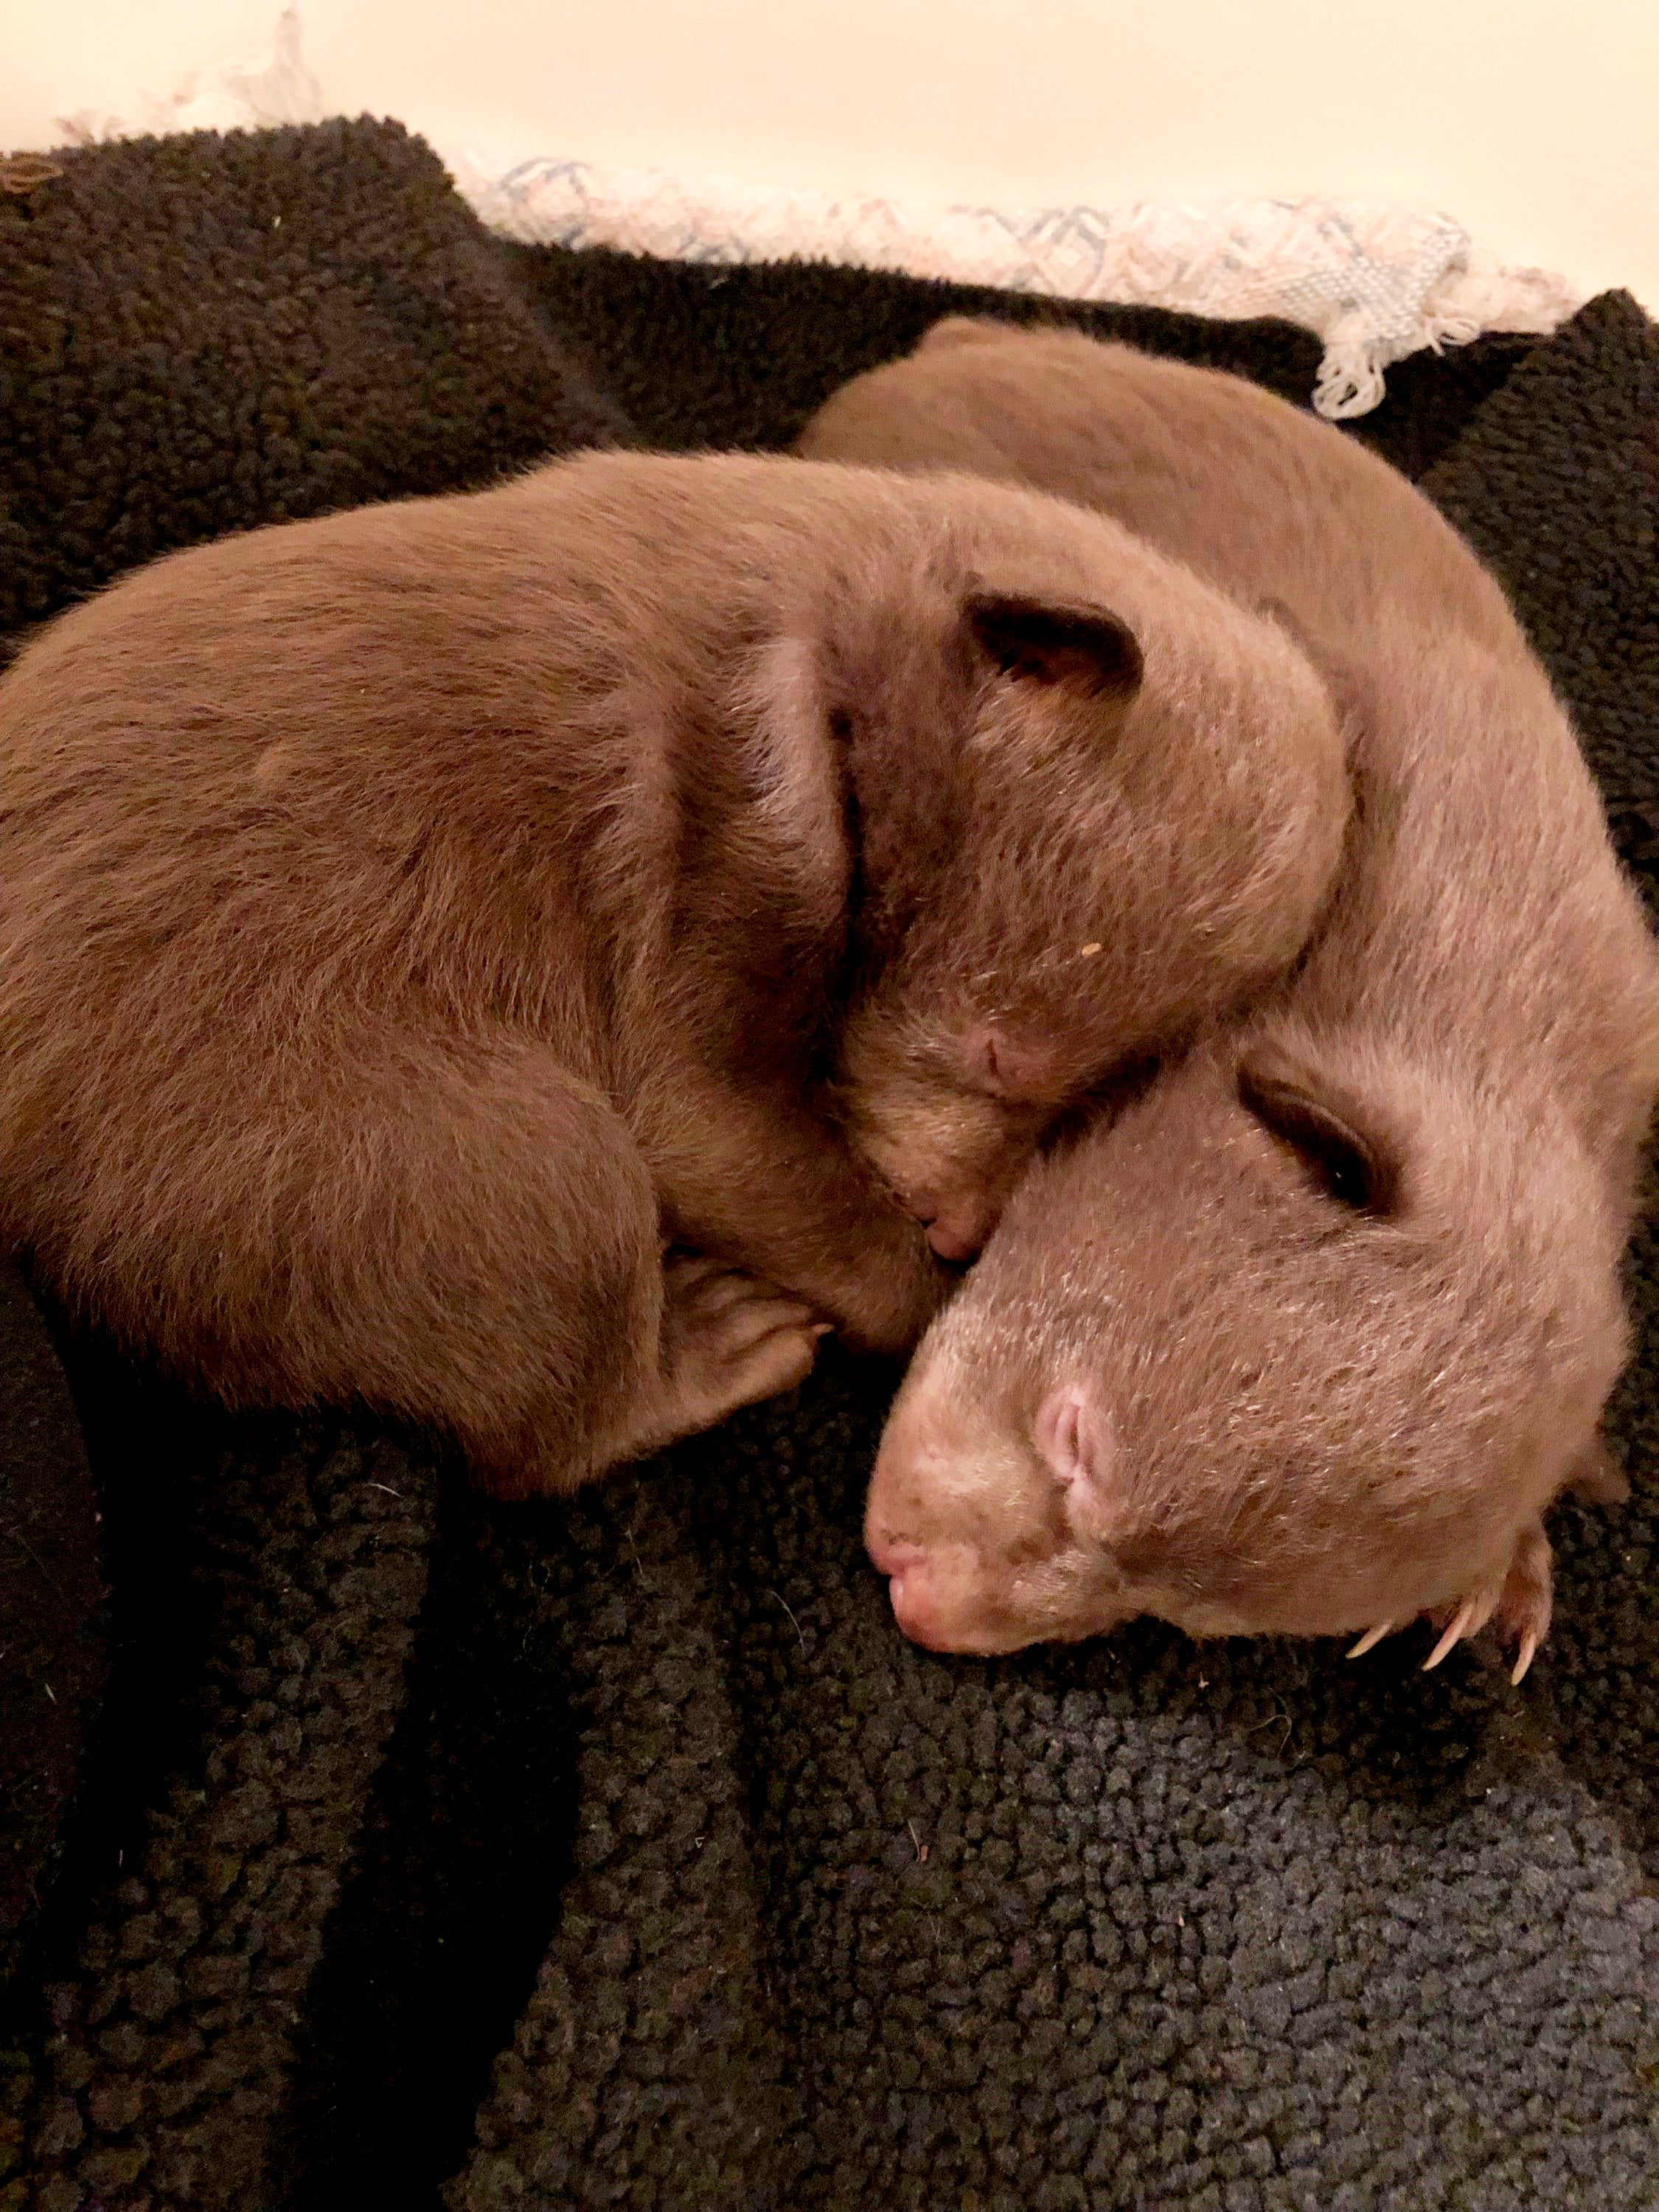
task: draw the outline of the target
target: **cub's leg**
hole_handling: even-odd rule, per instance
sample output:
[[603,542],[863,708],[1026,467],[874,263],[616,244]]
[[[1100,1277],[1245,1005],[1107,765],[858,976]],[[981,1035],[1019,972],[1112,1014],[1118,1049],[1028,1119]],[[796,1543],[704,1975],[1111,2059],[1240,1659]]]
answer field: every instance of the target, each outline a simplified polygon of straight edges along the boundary
[[786,1095],[760,1100],[708,1074],[678,1080],[672,1095],[642,1101],[643,1143],[674,1234],[695,1249],[720,1252],[763,1279],[781,1284],[834,1324],[852,1347],[893,1356],[912,1348],[955,1283],[929,1250],[922,1227],[885,1193],[872,1170],[853,1152],[842,1132]]
[[284,1040],[264,1058],[200,1040],[187,1080],[145,1097],[139,1071],[82,1091],[55,1190],[34,1183],[36,1256],[74,1301],[235,1405],[359,1401],[453,1434],[486,1486],[502,1495],[560,1491],[802,1380],[813,1362],[820,1324],[805,1302],[706,1261],[665,1261],[657,1194],[642,1156],[609,1102],[537,1044],[504,1031],[441,1044],[399,1032],[362,1029]]

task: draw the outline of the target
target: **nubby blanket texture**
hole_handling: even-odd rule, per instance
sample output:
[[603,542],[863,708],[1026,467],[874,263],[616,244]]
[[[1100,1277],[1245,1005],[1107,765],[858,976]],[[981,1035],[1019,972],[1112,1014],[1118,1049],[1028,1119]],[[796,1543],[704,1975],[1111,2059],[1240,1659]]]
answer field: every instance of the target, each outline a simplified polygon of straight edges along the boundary
[[[101,1508],[100,1612],[84,1473],[52,1354],[21,1294],[0,1308],[0,1370],[13,1407],[40,1407],[18,1531],[55,1485],[82,1548],[34,1590],[37,1646],[75,1652],[74,1712],[91,1716],[105,1632],[111,1682],[65,1814],[74,1735],[50,1738],[38,1699],[4,1717],[46,1791],[3,1808],[8,1850],[40,1874],[3,2013],[4,2212],[550,2211],[565,2206],[679,2212],[1597,2212],[1659,2205],[1659,1248],[1646,1236],[1632,1261],[1642,1343],[1613,1427],[1636,1485],[1628,1509],[1560,1513],[1556,1628],[1522,1691],[1478,1647],[1425,1677],[1410,1635],[1351,1665],[1327,1644],[1192,1644],[1150,1622],[1092,1645],[988,1663],[933,1657],[901,1641],[858,1541],[862,1492],[894,1373],[828,1349],[808,1387],[567,1504],[493,1508],[428,1449],[338,1417],[228,1420],[58,1331]],[[1057,313],[1309,397],[1320,346],[1294,329],[1036,301],[818,265],[707,269],[490,240],[397,129],[366,124],[95,149],[0,206],[0,588],[15,627],[162,548],[345,501],[483,481],[544,451],[633,431],[653,444],[781,444],[831,388],[960,307]],[[1424,483],[1499,572],[1577,719],[1626,854],[1652,890],[1659,856],[1659,340],[1628,299],[1605,296],[1558,333],[1401,362],[1362,434]]]

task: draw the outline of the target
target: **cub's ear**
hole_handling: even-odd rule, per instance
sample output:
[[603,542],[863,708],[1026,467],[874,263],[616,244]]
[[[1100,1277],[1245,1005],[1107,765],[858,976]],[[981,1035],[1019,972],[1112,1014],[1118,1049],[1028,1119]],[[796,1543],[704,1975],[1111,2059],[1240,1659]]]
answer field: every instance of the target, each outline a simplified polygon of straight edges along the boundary
[[1065,684],[1094,696],[1128,699],[1139,690],[1144,672],[1143,655],[1134,634],[1119,617],[1102,607],[979,592],[968,598],[963,612],[975,642],[1002,673],[1020,680],[1044,685]]
[[1115,1522],[1110,1482],[1115,1459],[1115,1434],[1109,1413],[1086,1384],[1073,1381],[1053,1389],[1040,1407],[1034,1423],[1033,1441],[1061,1491],[1066,1518],[1075,1535],[1097,1541],[1109,1541]]
[[968,344],[997,341],[1015,334],[1012,325],[997,318],[955,315],[944,318],[928,329],[915,349],[918,353],[942,350]]

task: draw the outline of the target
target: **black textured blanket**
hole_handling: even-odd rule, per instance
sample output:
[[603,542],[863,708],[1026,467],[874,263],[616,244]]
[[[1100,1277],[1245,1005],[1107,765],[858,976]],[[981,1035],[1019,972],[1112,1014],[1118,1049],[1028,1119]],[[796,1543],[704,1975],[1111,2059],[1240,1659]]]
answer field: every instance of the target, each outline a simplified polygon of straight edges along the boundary
[[[0,1929],[15,1940],[0,2049],[0,2212],[736,2207],[886,2212],[1479,2212],[1659,2206],[1659,1808],[1658,1255],[1650,1238],[1633,1262],[1644,1339],[1613,1431],[1637,1481],[1628,1510],[1561,1513],[1556,1631],[1522,1692],[1477,1648],[1424,1677],[1409,1635],[1352,1665],[1330,1644],[1194,1644],[1143,1623],[1094,1646],[988,1664],[928,1656],[900,1641],[858,1543],[861,1493],[893,1373],[828,1350],[808,1387],[562,1506],[489,1507],[438,1453],[333,1419],[228,1422],[53,1328],[86,1437],[99,1525],[54,1357],[26,1298],[0,1304],[3,1747]],[[149,552],[265,517],[482,477],[556,445],[626,432],[668,444],[781,442],[841,379],[903,347],[946,307],[1036,304],[816,267],[732,271],[506,247],[480,234],[419,144],[370,124],[74,155],[0,198],[0,603],[15,628]],[[1630,301],[1610,295],[1549,342],[1497,341],[1402,365],[1360,434],[1420,479],[1498,568],[1574,710],[1632,864],[1659,865],[1659,339]],[[1318,347],[1285,327],[1079,309],[1078,319],[1307,396]]]

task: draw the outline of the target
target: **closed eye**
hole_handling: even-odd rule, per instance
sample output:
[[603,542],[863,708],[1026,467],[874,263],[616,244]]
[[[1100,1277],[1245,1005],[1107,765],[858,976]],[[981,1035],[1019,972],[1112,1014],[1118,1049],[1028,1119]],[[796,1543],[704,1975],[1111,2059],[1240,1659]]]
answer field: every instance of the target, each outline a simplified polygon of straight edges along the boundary
[[867,890],[864,861],[864,829],[859,798],[848,757],[855,733],[853,716],[844,709],[835,709],[828,716],[828,728],[840,769],[842,787],[842,830],[848,859],[848,874],[842,915],[843,949],[836,989],[836,1003],[845,1004],[854,990],[863,952],[861,932]]
[[1238,1071],[1238,1095],[1243,1106],[1274,1138],[1296,1155],[1316,1188],[1337,1204],[1355,1213],[1384,1218],[1397,1211],[1400,1196],[1399,1166],[1382,1146],[1360,1132],[1349,1120],[1296,1084],[1256,1073],[1246,1066]]

